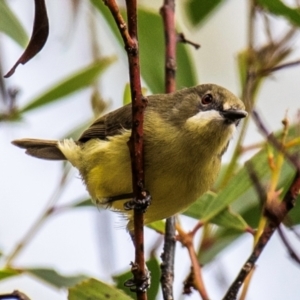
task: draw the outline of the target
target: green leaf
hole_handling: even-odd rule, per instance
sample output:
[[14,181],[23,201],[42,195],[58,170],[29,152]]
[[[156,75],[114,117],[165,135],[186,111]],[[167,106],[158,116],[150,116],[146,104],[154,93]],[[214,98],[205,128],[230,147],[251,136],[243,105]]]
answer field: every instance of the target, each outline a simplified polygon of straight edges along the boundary
[[0,272],[0,280],[1,280],[5,279],[9,277],[16,276],[22,273],[22,271],[9,268],[7,269],[1,269]]
[[95,204],[93,204],[91,199],[89,198],[90,199],[86,199],[78,201],[76,201],[73,205],[72,203],[72,207],[76,208],[85,207],[93,206],[94,208]]
[[28,269],[24,269],[24,271],[41,279],[54,286],[58,288],[69,287],[73,286],[78,283],[88,278],[88,277],[84,275],[68,276],[64,276],[58,273],[54,270],[53,269],[39,268],[32,268]]
[[226,228],[235,229],[239,231],[244,232],[249,228],[249,226],[242,216],[237,213],[234,212],[228,207],[223,210],[210,221],[210,222],[223,227]]
[[4,0],[1,0],[0,3],[0,30],[9,36],[17,43],[23,48],[25,48],[26,44],[27,44],[29,39],[23,27],[17,18]]
[[123,105],[125,105],[131,103],[131,94],[130,87],[129,83],[127,83],[124,88],[123,99]]
[[85,68],[65,79],[61,81],[52,87],[47,91],[34,99],[28,104],[20,110],[21,113],[41,107],[47,105],[56,101],[61,98],[66,96],[79,90],[87,87],[92,84],[105,69],[115,61],[115,58],[111,57],[102,59],[93,63],[89,66]]
[[[148,300],[149,299],[155,299],[158,293],[160,282],[160,268],[158,260],[154,257],[151,258],[151,259],[146,262],[147,267],[150,272],[151,276],[151,283],[150,287],[147,291]],[[132,296],[133,294],[129,289],[124,286],[124,282],[125,282],[132,277],[132,273],[129,271],[126,272],[113,277],[116,283],[116,287],[124,291],[127,295]]]
[[[242,168],[229,182],[225,188],[220,192],[218,194],[214,200],[212,201],[204,208],[202,221],[207,222],[219,213],[233,202],[238,201],[243,204],[249,202],[252,198],[257,199],[257,195],[252,183],[247,172],[246,168]],[[267,184],[270,179],[270,167],[269,169],[267,154],[265,148],[249,160],[251,163],[262,185]],[[294,169],[286,162],[285,162],[282,169],[279,186],[284,186],[294,173]]]
[[156,221],[146,225],[147,227],[156,231],[160,233],[163,233],[164,235],[165,229],[165,221],[163,220],[158,220],[160,221]]
[[222,0],[188,0],[186,4],[186,11],[188,15],[188,19],[193,26],[198,25],[206,19],[220,4],[226,2]]
[[257,0],[257,4],[258,4],[265,9],[271,13],[275,15],[284,17],[285,18],[293,24],[299,27],[300,25],[300,9],[296,8],[294,9],[288,6],[283,2],[279,0]]
[[[162,20],[161,16],[155,12],[151,12],[147,10],[139,9],[138,13],[139,21],[139,39],[140,57],[142,77],[150,88],[153,93],[163,93],[165,90],[164,85],[165,87],[164,78],[165,44],[163,32],[164,32]],[[177,65],[176,74],[176,82],[178,90],[184,87],[193,86],[197,84],[196,79],[194,65],[190,56],[187,45],[179,44],[177,47],[177,57],[176,61]]]
[[[164,86],[164,65],[165,45],[163,32],[164,32],[161,16],[157,12],[153,12],[140,8],[138,11],[138,17],[139,21],[138,25],[140,62],[142,77],[150,89],[152,93],[162,93],[165,91]],[[178,89],[185,87],[193,86],[197,84],[195,72],[194,63],[188,50],[187,45],[179,44],[177,50],[177,67],[176,80]],[[124,44],[114,20],[109,10],[101,1],[91,0],[92,4],[95,6],[105,19],[113,34],[119,43],[121,48],[124,49]]]
[[[219,213],[209,220],[206,221],[226,228],[230,228],[238,230],[243,232],[249,227],[245,220],[239,214],[235,213],[226,207]],[[183,214],[202,221],[204,209],[216,198],[216,195],[212,193],[208,192],[200,198],[187,209]]]
[[157,258],[155,257],[151,257],[146,263],[147,267],[150,272],[151,278],[151,285],[147,292],[148,298],[149,299],[156,299],[159,292],[160,284],[161,273],[160,264]]
[[84,281],[77,285],[69,289],[68,300],[102,300],[106,299],[121,300],[132,300],[133,298],[126,295],[123,291],[119,290],[112,286],[106,284],[95,279],[91,278],[91,279]]
[[295,201],[296,205],[295,206],[290,212],[287,219],[285,220],[286,226],[297,225],[299,225],[300,223],[300,194]]
[[177,45],[177,61],[176,78],[176,82],[177,90],[188,87],[194,86],[198,84],[197,79],[196,73],[196,69],[195,67],[196,63],[194,62],[190,53],[192,50],[196,51],[190,46],[185,45],[181,43],[180,43],[178,44]]
[[[123,97],[123,105],[127,105],[127,104],[131,103],[131,94],[130,85],[131,84],[127,83],[124,88]],[[142,93],[143,95],[147,94],[147,89],[144,87],[142,87]]]
[[[244,233],[228,228],[221,227],[215,231],[214,235],[207,248],[199,253],[200,261],[204,264],[210,262],[218,254],[240,237]],[[259,203],[257,194],[253,187],[252,187],[237,199],[231,206],[234,210],[241,214],[243,218],[252,228],[256,228],[258,224],[261,214],[261,204]],[[288,226],[300,224],[300,196],[297,197],[296,203],[296,207],[291,210],[286,221]],[[285,163],[279,186],[284,186],[286,189],[289,185],[289,183],[293,177],[294,172],[292,167]],[[268,183],[264,179],[263,182]],[[283,191],[283,195],[286,193]]]
[[140,63],[142,76],[145,81],[153,93],[164,93],[164,40],[162,22],[161,17],[156,13],[151,13],[148,11],[140,9],[138,12],[139,23],[138,25],[140,57]]

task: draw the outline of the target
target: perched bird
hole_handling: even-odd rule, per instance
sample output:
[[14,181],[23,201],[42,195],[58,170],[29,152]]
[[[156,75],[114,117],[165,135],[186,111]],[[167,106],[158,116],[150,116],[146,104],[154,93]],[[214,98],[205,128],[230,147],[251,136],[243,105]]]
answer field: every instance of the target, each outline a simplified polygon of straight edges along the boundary
[[[152,197],[151,204],[145,214],[145,224],[166,218],[184,210],[212,186],[219,172],[222,156],[226,150],[240,120],[247,116],[244,105],[237,97],[224,88],[213,84],[205,84],[183,89],[171,94],[160,94],[147,97],[148,104],[145,111],[144,124],[145,187]],[[127,143],[130,137],[132,124],[131,115],[131,103],[97,119],[81,136],[78,141],[67,139],[61,141],[33,139],[21,139],[11,142],[16,146],[26,149],[26,153],[35,157],[50,160],[67,160],[78,169],[90,195],[96,204],[109,205],[112,209],[126,213],[129,220],[128,228],[132,230],[132,212],[124,209],[124,204],[132,199],[132,181],[130,155]]]

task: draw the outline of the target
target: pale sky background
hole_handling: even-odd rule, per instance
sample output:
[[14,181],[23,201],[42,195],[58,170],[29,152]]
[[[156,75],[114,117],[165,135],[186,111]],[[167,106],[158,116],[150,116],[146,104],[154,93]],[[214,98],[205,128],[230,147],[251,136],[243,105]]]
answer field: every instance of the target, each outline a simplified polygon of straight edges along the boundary
[[[23,151],[11,145],[10,141],[17,138],[30,137],[55,139],[63,136],[75,126],[88,120],[93,116],[89,103],[90,91],[83,91],[56,105],[52,105],[26,114],[22,123],[0,123],[1,156],[0,161],[0,215],[0,248],[6,255],[24,235],[40,214],[57,186],[60,177],[62,165],[58,162],[47,162],[24,155]],[[48,221],[16,260],[13,265],[23,267],[51,267],[66,275],[77,273],[84,273],[106,281],[114,274],[129,268],[129,262],[133,260],[133,248],[122,221],[115,213],[99,211],[95,208],[75,210],[55,216]],[[88,1],[82,1],[79,14],[76,23],[71,23],[71,15],[66,12],[70,9],[69,1],[52,0],[47,2],[50,24],[50,33],[48,42],[40,54],[25,65],[19,67],[11,79],[6,80],[9,87],[18,87],[21,91],[18,104],[22,106],[45,89],[74,71],[88,64],[91,59],[89,33],[86,20],[90,13],[87,7]],[[232,0],[226,2],[213,16],[210,21],[194,32],[184,29],[185,36],[202,45],[201,49],[193,52],[197,60],[196,68],[199,76],[199,82],[204,83],[212,82],[226,87],[239,95],[239,84],[236,69],[236,54],[246,46],[246,22],[247,0]],[[300,268],[291,261],[286,250],[275,234],[259,260],[247,299],[281,300],[285,299],[294,300],[299,299],[300,289]],[[280,128],[281,121],[287,108],[292,118],[300,107],[299,94],[300,67],[295,67],[276,73],[272,79],[266,82],[259,96],[259,109],[271,130]],[[212,300],[220,300],[227,288],[221,287],[216,279],[221,270],[230,284],[251,252],[252,238],[245,234],[232,248],[228,248],[212,263],[203,269],[204,280]],[[60,300],[66,299],[67,294],[26,275],[0,281],[0,293],[9,292],[17,289],[27,294],[31,299]],[[102,95],[113,103],[110,109],[116,108],[121,105],[124,85],[128,80],[126,60],[117,62],[105,72],[100,84]],[[65,204],[88,196],[75,169],[70,175],[70,182],[58,203]],[[187,274],[190,267],[187,251],[178,244],[176,256],[176,268],[175,299],[179,299],[183,279]],[[4,71],[8,71],[22,53],[22,49],[1,33],[0,40]],[[30,35],[33,19],[33,1],[9,0],[9,3]],[[116,44],[108,40],[103,26],[99,26],[99,40],[104,40],[101,49],[103,55],[111,55],[116,53]],[[246,140],[247,145],[262,138],[252,124]],[[146,245],[149,250],[158,236],[146,228]],[[105,249],[106,242],[113,238],[117,253],[113,256],[110,249]],[[192,223],[188,218],[183,218],[183,225],[188,231]],[[291,60],[299,57],[299,43],[295,45],[297,50]],[[199,295],[195,292],[189,299],[199,299]],[[160,7],[162,1],[153,1],[155,7]],[[300,244],[293,241],[298,249]]]

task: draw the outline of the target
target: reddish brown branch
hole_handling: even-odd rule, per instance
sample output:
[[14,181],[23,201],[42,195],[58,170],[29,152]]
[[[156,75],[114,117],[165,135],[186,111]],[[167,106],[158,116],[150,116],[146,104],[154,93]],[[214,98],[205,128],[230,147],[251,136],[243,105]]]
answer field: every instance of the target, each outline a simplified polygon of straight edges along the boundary
[[[133,190],[135,197],[134,201],[136,203],[145,201],[147,194],[144,188],[144,162],[143,133],[144,111],[146,107],[146,101],[142,95],[140,77],[140,66],[138,48],[137,21],[137,4],[136,0],[126,0],[127,11],[128,29],[121,15],[117,4],[115,0],[106,0],[105,3],[111,11],[117,24],[123,39],[128,58],[132,104],[132,132],[129,143],[132,166],[132,176]],[[132,269],[136,286],[136,291],[138,299],[142,300],[148,298],[145,290],[141,287],[146,278],[144,251],[144,211],[137,205],[134,210],[134,229],[135,251],[135,262]]]
[[121,14],[118,6],[115,0],[103,0],[104,4],[107,5],[112,14],[119,29],[121,35],[123,39],[124,43],[126,47],[131,47],[133,43],[133,42],[130,35],[129,34],[128,29],[126,23],[123,18]]
[[[176,89],[176,46],[177,42],[176,40],[175,17],[175,0],[164,0],[164,3],[160,10],[164,25],[165,47],[165,93],[173,93]],[[174,271],[175,248],[176,244],[175,233],[176,235],[175,225],[176,221],[174,216],[166,219],[165,235],[163,252],[162,257],[161,272],[162,270],[161,279],[163,297],[165,300],[170,299],[174,299],[173,293]]]
[[[131,40],[130,44],[126,45],[126,49],[128,57],[131,93],[132,101],[132,133],[130,139],[131,148],[130,146],[132,166],[132,178],[134,194],[137,200],[144,200],[147,196],[144,191],[144,160],[143,133],[144,111],[146,107],[146,102],[142,94],[140,76],[140,66],[138,48],[137,21],[137,5],[136,0],[126,0],[127,9],[128,29]],[[144,212],[139,209],[134,209],[134,224],[135,246],[135,264],[137,264],[139,272],[133,274],[137,285],[138,285],[144,281],[146,277],[144,250]],[[139,300],[147,299],[147,295],[145,291],[137,289],[137,296]]]
[[205,287],[202,276],[201,268],[198,261],[197,255],[194,248],[193,243],[194,233],[192,232],[186,233],[179,227],[177,227],[178,233],[177,239],[182,243],[182,245],[186,247],[189,253],[190,258],[192,264],[191,273],[189,276],[189,280],[185,282],[184,290],[187,291],[191,289],[191,287],[192,287],[198,291],[200,295],[203,300],[208,300],[209,298],[206,290]]

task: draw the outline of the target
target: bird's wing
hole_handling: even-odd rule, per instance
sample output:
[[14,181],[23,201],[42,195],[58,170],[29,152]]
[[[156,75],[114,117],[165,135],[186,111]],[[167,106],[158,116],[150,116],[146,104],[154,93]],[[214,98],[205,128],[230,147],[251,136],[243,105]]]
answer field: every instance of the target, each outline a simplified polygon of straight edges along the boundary
[[91,139],[96,138],[104,140],[108,137],[120,134],[121,130],[124,129],[130,130],[132,127],[132,117],[131,103],[118,109],[99,118],[86,130],[82,134],[78,141],[81,142],[85,142]]

